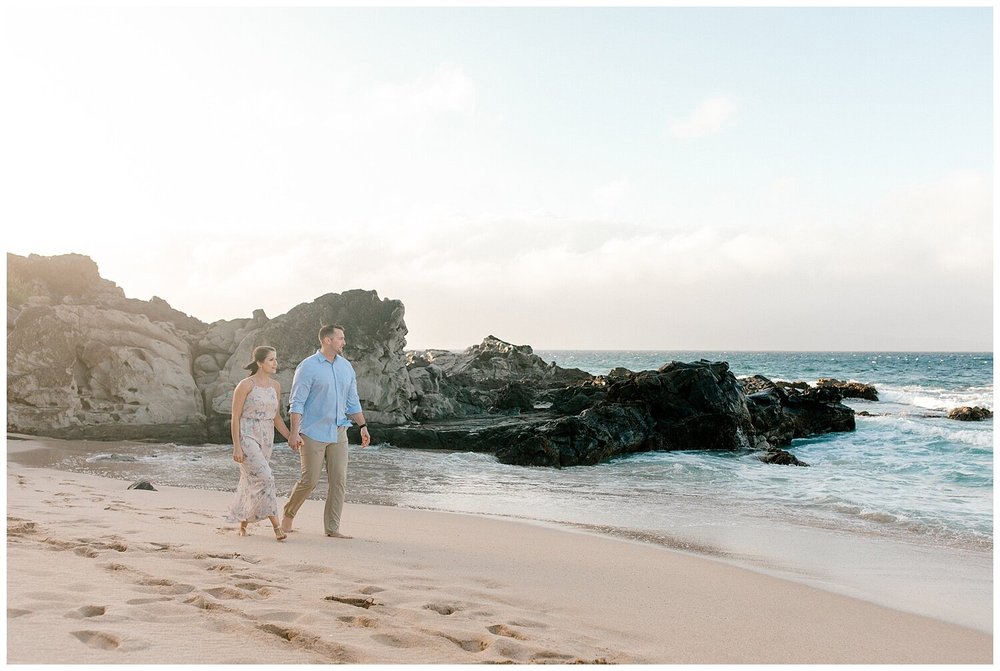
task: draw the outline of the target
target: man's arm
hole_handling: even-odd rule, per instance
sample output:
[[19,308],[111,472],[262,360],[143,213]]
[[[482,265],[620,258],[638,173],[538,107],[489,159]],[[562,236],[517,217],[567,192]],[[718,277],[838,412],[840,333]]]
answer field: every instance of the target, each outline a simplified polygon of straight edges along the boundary
[[289,412],[290,424],[288,440],[288,444],[294,451],[298,451],[304,441],[301,437],[299,431],[301,423],[301,413]]
[[353,413],[349,415],[350,418],[355,424],[360,426],[361,438],[361,447],[367,447],[370,443],[370,435],[368,427],[367,427],[363,412],[359,411],[360,412]]
[[346,403],[346,411],[351,420],[357,425],[361,427],[361,447],[367,447],[370,443],[370,434],[368,430],[360,402],[357,387],[357,379],[355,373],[352,377],[347,396]]
[[304,406],[313,382],[312,375],[304,369],[301,362],[294,374],[289,397],[289,411],[290,423],[288,443],[291,448],[297,451],[303,442],[300,433],[301,422]]

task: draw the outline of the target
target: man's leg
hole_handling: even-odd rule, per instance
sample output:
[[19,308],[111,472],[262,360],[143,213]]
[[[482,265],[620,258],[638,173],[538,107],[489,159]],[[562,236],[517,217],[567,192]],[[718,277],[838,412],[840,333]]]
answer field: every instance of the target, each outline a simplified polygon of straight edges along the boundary
[[339,531],[341,517],[346,491],[346,481],[348,461],[348,443],[346,427],[339,427],[338,432],[338,442],[326,445],[326,466],[329,485],[324,514],[324,523],[326,534],[333,537],[345,537]]
[[327,444],[313,440],[307,436],[302,436],[304,442],[300,449],[301,475],[299,480],[294,486],[284,507],[281,528],[287,532],[291,530],[293,518],[303,503],[313,491],[321,476],[324,460],[324,453]]

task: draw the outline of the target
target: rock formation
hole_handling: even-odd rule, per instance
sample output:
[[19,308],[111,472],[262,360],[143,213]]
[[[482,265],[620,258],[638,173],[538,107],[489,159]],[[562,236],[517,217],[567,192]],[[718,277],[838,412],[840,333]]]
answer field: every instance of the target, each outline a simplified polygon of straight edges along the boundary
[[458,353],[445,350],[430,350],[410,352],[405,357],[414,394],[412,412],[414,418],[421,421],[440,420],[482,415],[491,408],[508,411],[533,410],[535,392],[589,380],[594,377],[577,369],[563,369],[538,357],[529,345],[514,345],[490,335],[479,344]]
[[[457,449],[494,453],[503,463],[560,467],[598,463],[614,456],[640,451],[696,449],[725,450],[749,449],[763,451],[762,460],[772,463],[796,463],[790,455],[783,457],[777,446],[787,446],[793,438],[834,431],[854,431],[853,411],[840,403],[839,391],[794,384],[788,393],[760,375],[749,385],[760,392],[748,396],[725,362],[700,361],[689,363],[672,362],[655,371],[634,372],[619,369],[606,376],[587,376],[565,385],[532,389],[528,382],[517,383],[527,388],[511,392],[510,382],[497,398],[513,395],[520,399],[516,414],[504,410],[499,403],[463,406],[475,410],[466,415],[378,429],[380,439],[400,447]],[[468,381],[460,388],[466,400],[490,394],[488,390]],[[449,379],[446,371],[459,367],[440,367],[434,379],[438,389],[448,389]],[[433,355],[453,363],[462,356],[448,353]],[[535,409],[526,411],[524,398],[535,398]],[[421,357],[409,357],[412,366],[422,370]],[[495,381],[484,378],[481,384],[490,385]],[[494,369],[509,369],[494,362]]]
[[228,441],[231,395],[255,346],[265,344],[277,347],[281,369],[278,377],[287,395],[295,365],[318,348],[316,334],[323,323],[341,323],[348,329],[346,354],[359,374],[359,395],[370,422],[393,424],[410,420],[412,391],[404,355],[406,329],[400,301],[380,300],[375,292],[356,290],[322,296],[272,320],[259,309],[249,318],[207,324],[174,309],[157,296],[149,301],[128,299],[116,284],[100,277],[96,264],[90,258],[75,254],[51,257],[8,255],[8,402],[7,431],[71,438],[138,439],[180,442]]
[[948,418],[960,421],[981,421],[993,417],[993,412],[987,408],[978,406],[972,407],[963,406],[952,409],[948,414]]
[[846,382],[831,378],[820,378],[815,385],[820,388],[831,388],[836,389],[841,392],[842,398],[858,398],[871,401],[879,401],[877,391],[873,385],[856,382]]

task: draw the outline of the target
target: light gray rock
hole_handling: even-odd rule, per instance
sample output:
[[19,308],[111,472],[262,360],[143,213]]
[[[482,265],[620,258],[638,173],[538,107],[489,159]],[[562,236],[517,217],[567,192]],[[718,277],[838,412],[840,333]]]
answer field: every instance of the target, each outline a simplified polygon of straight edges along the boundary
[[59,305],[50,306],[36,305],[25,307],[18,316],[15,329],[8,335],[8,430],[57,436],[119,439],[176,436],[189,440],[204,439],[204,416],[200,395],[192,377],[190,345],[167,323],[151,322],[146,316],[88,305]]

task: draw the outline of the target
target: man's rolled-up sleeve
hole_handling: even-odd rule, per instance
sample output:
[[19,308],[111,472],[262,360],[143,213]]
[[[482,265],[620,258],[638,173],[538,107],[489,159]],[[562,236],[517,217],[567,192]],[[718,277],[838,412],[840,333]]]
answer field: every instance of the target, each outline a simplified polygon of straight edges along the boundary
[[348,415],[363,411],[362,410],[357,389],[357,379],[355,374],[351,380],[347,396],[346,411]]
[[313,379],[312,374],[307,370],[305,366],[301,365],[295,369],[289,399],[289,413],[303,414],[304,405],[309,393]]

